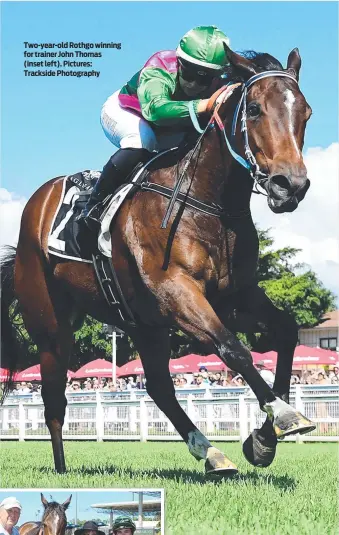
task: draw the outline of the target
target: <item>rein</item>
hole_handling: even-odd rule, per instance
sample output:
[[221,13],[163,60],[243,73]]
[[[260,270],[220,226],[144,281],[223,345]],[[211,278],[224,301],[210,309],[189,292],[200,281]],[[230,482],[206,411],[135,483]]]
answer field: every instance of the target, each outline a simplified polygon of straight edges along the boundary
[[[284,71],[267,71],[254,75],[245,82],[241,84],[241,89],[242,93],[234,113],[231,132],[232,139],[234,142],[239,116],[241,109],[241,115],[240,122],[244,148],[245,159],[233,149],[232,145],[227,137],[224,124],[218,112],[221,106],[229,97],[234,92],[229,90],[231,82],[225,86],[225,89],[218,98],[223,97],[217,105],[210,120],[203,131],[197,123],[193,123],[200,135],[195,145],[189,158],[185,164],[183,169],[174,189],[166,188],[171,192],[170,201],[161,225],[162,230],[166,228],[174,206],[176,201],[185,202],[179,196],[183,197],[180,190],[185,174],[194,154],[199,147],[207,131],[217,125],[223,136],[228,149],[234,159],[241,165],[247,169],[254,182],[256,190],[255,193],[267,194],[258,190],[258,186],[263,187],[263,183],[267,181],[269,175],[261,171],[253,153],[249,145],[247,123],[247,99],[248,89],[256,82],[267,77],[287,77],[298,83],[295,77]],[[164,195],[159,185],[153,184],[152,190]],[[206,207],[210,206],[214,213],[215,208],[203,202],[207,214]],[[194,177],[193,175],[190,182],[189,190]],[[220,216],[225,214],[221,209]],[[193,199],[184,194],[187,199]],[[201,201],[193,200],[196,202],[201,203]],[[154,186],[158,186],[156,190]],[[231,214],[226,214],[231,217]],[[210,215],[217,215],[213,213]],[[193,206],[198,209],[197,206]]]

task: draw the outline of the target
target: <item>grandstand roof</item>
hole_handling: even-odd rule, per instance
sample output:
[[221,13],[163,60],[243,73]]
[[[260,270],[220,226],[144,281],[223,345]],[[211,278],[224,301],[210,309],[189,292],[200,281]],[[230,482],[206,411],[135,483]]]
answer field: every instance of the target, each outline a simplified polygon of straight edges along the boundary
[[[138,511],[139,504],[137,500],[132,502],[114,502],[94,504],[90,507],[94,508],[110,510],[114,511],[117,510],[134,511]],[[153,512],[161,511],[161,500],[147,500],[142,502],[142,507],[143,511],[155,511]]]

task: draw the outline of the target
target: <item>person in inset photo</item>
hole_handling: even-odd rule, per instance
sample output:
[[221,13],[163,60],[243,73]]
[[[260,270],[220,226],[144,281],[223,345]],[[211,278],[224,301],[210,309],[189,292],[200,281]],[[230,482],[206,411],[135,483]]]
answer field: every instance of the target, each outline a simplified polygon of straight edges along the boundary
[[104,531],[99,530],[98,524],[96,522],[92,521],[88,521],[83,524],[82,528],[75,530],[74,535],[106,535]]
[[136,529],[136,525],[135,524],[130,517],[126,516],[120,516],[115,519],[113,526],[113,534],[116,535],[133,535]]
[[20,502],[14,497],[8,497],[3,500],[0,504],[0,534],[9,535],[19,535],[19,531],[16,526],[19,520],[22,508]]

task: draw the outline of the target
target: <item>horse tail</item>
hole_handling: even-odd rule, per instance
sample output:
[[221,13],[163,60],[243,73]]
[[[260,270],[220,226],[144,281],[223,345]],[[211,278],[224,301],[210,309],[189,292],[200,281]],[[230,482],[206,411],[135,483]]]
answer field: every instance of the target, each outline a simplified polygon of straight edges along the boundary
[[17,340],[17,332],[13,323],[12,318],[16,315],[15,311],[17,304],[14,288],[14,269],[16,253],[16,248],[11,246],[7,246],[2,257],[0,262],[1,272],[1,359],[1,366],[9,370],[6,380],[3,384],[3,388],[0,397],[0,404],[2,404],[6,396],[13,387],[13,377],[16,370],[18,361],[22,348]]

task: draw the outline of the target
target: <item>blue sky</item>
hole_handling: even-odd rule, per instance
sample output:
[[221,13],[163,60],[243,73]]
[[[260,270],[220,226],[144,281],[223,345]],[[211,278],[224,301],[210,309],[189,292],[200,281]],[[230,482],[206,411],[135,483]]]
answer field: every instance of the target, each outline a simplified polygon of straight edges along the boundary
[[[17,498],[22,506],[22,511],[18,525],[28,521],[35,521],[41,519],[43,512],[40,496],[41,491],[48,501],[56,501],[63,504],[69,497],[72,493],[72,499],[66,514],[69,521],[75,518],[76,504],[76,495],[77,497],[78,520],[90,520],[96,518],[101,518],[103,522],[108,524],[109,514],[105,513],[98,513],[96,509],[91,508],[92,504],[115,502],[117,503],[121,502],[134,501],[138,502],[138,494],[126,491],[116,490],[81,490],[75,491],[71,489],[62,490],[62,491],[53,489],[43,490],[20,491],[14,489],[10,490],[0,491],[0,503],[5,497],[13,496]],[[145,495],[143,500],[147,501],[155,498]]]
[[[284,64],[291,49],[298,45],[302,58],[301,87],[314,112],[307,128],[305,148],[319,146],[324,148],[337,140],[338,123],[338,2],[162,2],[2,2],[2,179],[2,187],[19,196],[29,197],[43,182],[52,177],[88,168],[100,169],[114,150],[104,135],[99,122],[100,111],[105,99],[131,77],[156,50],[175,48],[181,36],[192,27],[202,24],[217,24],[230,37],[233,50],[252,49],[271,53]],[[105,50],[93,67],[102,72],[98,79],[23,77],[24,41],[33,42],[87,41],[122,42],[122,50]]]

